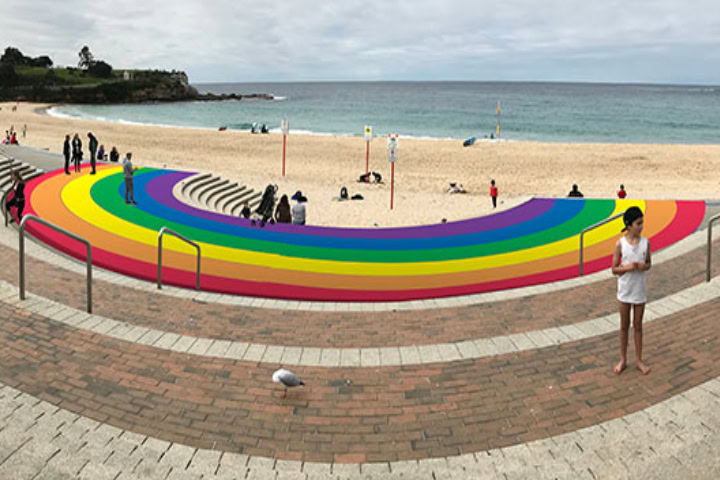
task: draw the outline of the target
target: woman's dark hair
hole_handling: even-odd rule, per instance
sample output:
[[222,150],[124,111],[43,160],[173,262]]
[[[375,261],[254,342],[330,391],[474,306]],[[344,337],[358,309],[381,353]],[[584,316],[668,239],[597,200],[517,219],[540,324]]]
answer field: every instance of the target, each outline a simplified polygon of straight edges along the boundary
[[279,202],[279,206],[286,207],[290,208],[289,207],[289,200],[287,195],[285,194],[283,194]]

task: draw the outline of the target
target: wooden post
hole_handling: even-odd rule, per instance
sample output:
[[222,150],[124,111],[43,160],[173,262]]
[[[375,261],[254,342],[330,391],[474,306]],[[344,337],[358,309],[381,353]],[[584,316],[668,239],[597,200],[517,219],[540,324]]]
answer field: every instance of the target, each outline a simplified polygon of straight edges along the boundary
[[282,168],[282,176],[285,176],[285,169],[286,151],[286,137],[287,137],[284,133],[283,135],[283,149]]
[[366,176],[369,172],[369,158],[370,142],[368,139],[366,142]]
[[394,163],[395,162],[391,163],[391,189],[390,206],[391,210],[393,209],[394,193]]

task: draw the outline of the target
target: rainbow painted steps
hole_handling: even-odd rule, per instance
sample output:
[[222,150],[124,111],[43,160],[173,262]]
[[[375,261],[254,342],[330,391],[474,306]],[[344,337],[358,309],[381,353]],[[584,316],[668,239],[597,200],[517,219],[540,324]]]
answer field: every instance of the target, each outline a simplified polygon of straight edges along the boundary
[[[268,224],[264,229],[250,226],[249,221],[203,210],[180,201],[173,193],[177,184],[195,173],[144,168],[135,175],[136,206],[125,205],[121,167],[101,166],[96,175],[64,175],[61,169],[28,182],[26,189],[28,200],[26,210],[87,238],[93,246],[93,264],[137,278],[153,281],[157,278],[157,234],[164,225],[199,243],[202,249],[201,290],[273,298],[321,301],[395,301],[432,298],[478,293],[551,282],[578,276],[578,236],[583,229],[635,204],[646,211],[645,234],[656,251],[688,236],[701,224],[705,211],[705,202],[580,199],[533,199],[515,208],[489,216],[445,224],[400,228],[374,229],[338,228]],[[163,282],[192,289],[195,284],[195,249],[170,236],[164,242]],[[620,218],[586,234],[585,271],[589,273],[609,267],[614,243],[623,227]],[[42,226],[32,223],[27,229],[40,240],[79,259],[85,259],[83,247]]]

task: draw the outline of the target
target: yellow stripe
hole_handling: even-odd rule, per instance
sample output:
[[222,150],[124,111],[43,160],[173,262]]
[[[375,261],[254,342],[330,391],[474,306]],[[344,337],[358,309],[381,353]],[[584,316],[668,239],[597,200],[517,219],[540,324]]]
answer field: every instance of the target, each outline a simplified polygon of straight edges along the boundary
[[[370,263],[307,259],[226,247],[200,242],[203,257],[236,263],[299,271],[336,274],[368,276],[425,275],[484,270],[542,259],[578,250],[580,237],[576,235],[556,242],[527,249],[485,257],[431,262],[397,263]],[[100,207],[90,198],[90,190],[94,183],[116,173],[118,169],[101,170],[94,176],[86,175],[70,181],[62,191],[62,199],[69,210],[85,221],[119,236],[157,248],[157,232],[116,217]],[[622,227],[621,218],[599,228],[586,239],[585,246],[590,246],[617,235]],[[191,255],[196,254],[193,249],[179,240],[171,237],[164,241],[164,248]],[[614,212],[624,211],[629,205],[636,205],[645,210],[645,202],[640,200],[618,200]],[[128,256],[132,252],[120,252]]]

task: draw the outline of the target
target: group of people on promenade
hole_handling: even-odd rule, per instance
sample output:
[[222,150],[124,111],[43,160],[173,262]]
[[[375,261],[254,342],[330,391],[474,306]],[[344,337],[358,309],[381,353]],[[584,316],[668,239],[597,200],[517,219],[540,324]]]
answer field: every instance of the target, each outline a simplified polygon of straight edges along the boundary
[[[63,154],[65,159],[64,168],[66,174],[70,174],[69,168],[71,161],[74,167],[74,172],[81,172],[80,165],[83,159],[84,154],[83,149],[83,143],[78,133],[75,133],[71,140],[70,134],[66,135],[63,147]],[[91,174],[96,174],[96,160],[116,162],[119,162],[119,152],[114,145],[108,155],[103,144],[99,144],[98,140],[92,132],[87,133],[90,164],[92,169]]]
[[[8,145],[19,145],[18,137],[18,133],[14,130],[14,125],[11,125],[9,129],[5,133],[5,137],[2,143]],[[21,131],[23,140],[25,139],[27,134],[27,126],[25,123]]]
[[248,201],[244,201],[241,213],[241,217],[251,220],[251,224],[254,225],[259,222],[260,227],[264,227],[266,223],[282,223],[300,225],[305,225],[306,221],[306,206],[307,198],[298,190],[291,198],[295,203],[291,206],[287,195],[284,193],[275,207],[275,200],[278,188],[277,185],[268,185],[255,212],[251,211]]

